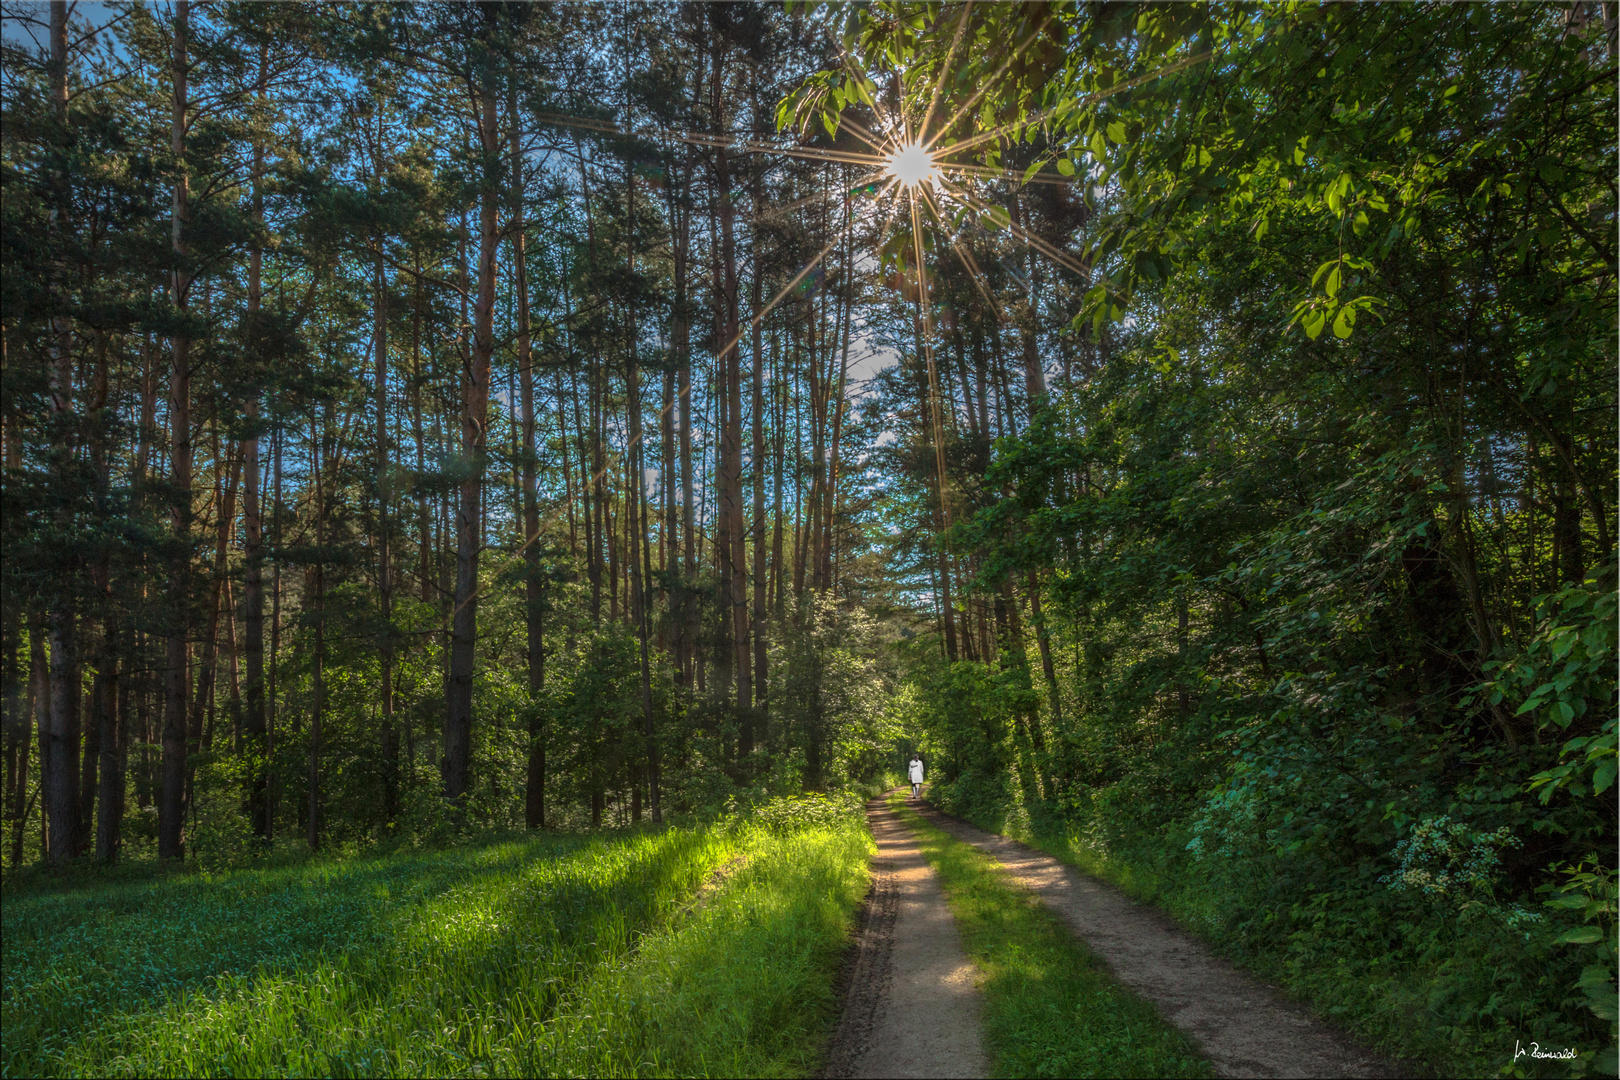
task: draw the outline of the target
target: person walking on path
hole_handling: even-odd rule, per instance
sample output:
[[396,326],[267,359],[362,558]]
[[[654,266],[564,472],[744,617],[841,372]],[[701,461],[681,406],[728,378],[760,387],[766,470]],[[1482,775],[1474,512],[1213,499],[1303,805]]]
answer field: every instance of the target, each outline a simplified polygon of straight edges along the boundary
[[920,797],[920,792],[924,777],[924,766],[920,756],[914,755],[909,766],[909,779],[912,786],[912,795],[914,799]]

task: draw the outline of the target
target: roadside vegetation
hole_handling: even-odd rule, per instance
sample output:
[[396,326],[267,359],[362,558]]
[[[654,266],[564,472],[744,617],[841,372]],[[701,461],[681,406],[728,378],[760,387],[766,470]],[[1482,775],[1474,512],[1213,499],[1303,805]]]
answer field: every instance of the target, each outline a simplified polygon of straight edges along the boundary
[[1215,1075],[1180,1033],[1164,1021],[1152,1005],[1118,984],[1072,933],[1029,892],[1006,880],[993,859],[927,823],[896,794],[888,804],[919,837],[923,855],[938,873],[967,953],[983,975],[985,1045],[996,1077],[1198,1077]]
[[[1132,897],[1159,907],[1220,952],[1386,1053],[1429,1075],[1539,1076],[1583,1075],[1602,1050],[1602,1027],[1582,1018],[1590,1001],[1581,991],[1583,952],[1601,956],[1600,921],[1607,915],[1602,901],[1569,905],[1567,893],[1554,893],[1555,906],[1542,910],[1440,905],[1388,892],[1387,883],[1372,878],[1331,892],[1298,892],[1294,877],[1265,861],[1201,860],[1185,849],[1196,838],[1184,824],[1151,827],[1131,821],[1088,819],[1083,826],[1032,828],[1029,808],[1017,804],[992,811],[956,812],[981,828],[1011,836],[1119,887]],[[1545,1049],[1577,1048],[1586,1061],[1512,1059],[1516,1039],[1528,1055],[1532,1040]],[[1564,883],[1577,893],[1602,886],[1588,878]]]
[[605,837],[543,837],[439,851],[310,863],[302,867],[181,876],[74,891],[7,895],[4,911],[4,1076],[510,1075],[561,1072],[613,1075],[801,1075],[813,1069],[826,1034],[834,975],[853,910],[864,891],[869,842],[854,799],[778,799],[750,816],[709,826]]

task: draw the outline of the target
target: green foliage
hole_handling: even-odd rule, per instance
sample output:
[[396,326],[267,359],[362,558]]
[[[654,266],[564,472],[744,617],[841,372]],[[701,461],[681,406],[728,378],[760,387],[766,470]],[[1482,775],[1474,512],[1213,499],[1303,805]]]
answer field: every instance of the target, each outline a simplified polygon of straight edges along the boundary
[[806,790],[830,789],[850,780],[867,780],[880,772],[891,757],[899,729],[890,710],[890,686],[879,664],[877,624],[869,613],[825,595],[813,595],[784,627],[775,651],[769,715],[776,742],[797,753],[797,775]]
[[1581,975],[1574,987],[1583,995],[1585,1007],[1608,1026],[1609,1046],[1594,1057],[1594,1067],[1601,1075],[1615,1071],[1620,1034],[1620,1024],[1616,1004],[1616,981],[1617,959],[1620,955],[1620,934],[1617,930],[1617,905],[1620,900],[1620,885],[1614,868],[1606,866],[1595,856],[1561,869],[1560,881],[1543,887],[1542,891],[1555,894],[1545,903],[1550,907],[1579,914],[1583,924],[1564,931],[1555,941],[1571,947],[1582,962]]
[[[1466,888],[1445,894],[1393,889],[1368,866],[1353,875],[1331,874],[1307,861],[1267,858],[1235,846],[1224,856],[1208,840],[1201,851],[1196,826],[1144,822],[1130,812],[1118,788],[1100,792],[1091,812],[1075,814],[1064,828],[1035,833],[1017,827],[1018,814],[1006,806],[977,824],[999,828],[1160,908],[1241,965],[1278,984],[1390,1055],[1441,1075],[1603,1075],[1604,1026],[1580,1018],[1573,1010],[1589,1000],[1584,991],[1572,1000],[1571,989],[1583,975],[1600,992],[1600,946],[1562,944],[1574,921],[1554,906],[1540,919],[1520,905],[1479,902],[1480,894]],[[1612,918],[1612,901],[1605,907],[1601,869],[1595,880],[1571,880],[1569,909],[1590,905],[1593,919]],[[1511,1061],[1515,1040],[1580,1051],[1575,1063]],[[1475,846],[1440,842],[1415,845],[1453,867],[1466,863]],[[1483,866],[1485,885],[1502,880]],[[1438,825],[1449,839],[1461,830]]]
[[745,812],[735,812],[725,820],[735,828],[760,828],[788,834],[809,828],[844,828],[864,821],[863,800],[852,791],[834,795],[812,794],[776,798]]
[[[831,986],[851,913],[864,890],[868,839],[847,801],[805,800],[761,809],[761,823],[598,840],[557,836],[384,857],[329,860],[286,869],[193,875],[74,891],[8,895],[4,911],[4,1070],[7,1075],[453,1075],[552,1072],[566,1060],[627,1075],[710,1074],[804,1073],[813,1068],[829,1013]],[[716,888],[698,889],[721,866],[734,869]]]
[[1604,572],[1541,600],[1545,615],[1528,645],[1512,658],[1486,666],[1494,676],[1483,689],[1492,705],[1519,701],[1513,715],[1534,715],[1538,732],[1586,731],[1564,742],[1557,765],[1532,777],[1529,786],[1546,804],[1562,791],[1567,799],[1602,794],[1614,784],[1616,773],[1616,693],[1613,685],[1616,660],[1616,586],[1612,563]]
[[982,975],[986,1043],[996,1076],[1076,1077],[1081,1076],[1203,1076],[1214,1075],[1181,1034],[1163,1020],[1152,1005],[1120,987],[1066,926],[1026,891],[1008,882],[994,860],[926,823],[897,797],[889,804],[921,838],[923,854],[938,873],[968,953]]

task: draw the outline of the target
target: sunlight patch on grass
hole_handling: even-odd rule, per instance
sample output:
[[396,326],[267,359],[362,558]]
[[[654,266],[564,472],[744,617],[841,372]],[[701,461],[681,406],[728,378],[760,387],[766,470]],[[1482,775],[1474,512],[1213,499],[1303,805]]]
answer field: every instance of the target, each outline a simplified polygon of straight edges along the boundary
[[815,1070],[833,1018],[832,989],[854,911],[866,889],[871,843],[855,803],[813,798],[773,802],[744,821],[599,839],[548,837],[467,849],[199,877],[191,876],[7,899],[4,914],[3,1076],[183,1076],[804,1075]]
[[238,1075],[464,1074],[500,1044],[544,1021],[565,989],[675,909],[732,850],[720,832],[672,831],[585,844],[546,839],[431,855],[358,861],[299,872],[242,872],[206,882],[182,880],[7,903],[5,914],[4,1074],[8,1075]]
[[745,843],[749,861],[689,918],[644,939],[635,953],[601,968],[564,1002],[530,1057],[517,1056],[503,1069],[520,1074],[628,1076],[806,1076],[816,1069],[836,1014],[833,987],[856,907],[868,888],[871,840],[856,818],[842,828],[814,828],[788,836],[758,830]]

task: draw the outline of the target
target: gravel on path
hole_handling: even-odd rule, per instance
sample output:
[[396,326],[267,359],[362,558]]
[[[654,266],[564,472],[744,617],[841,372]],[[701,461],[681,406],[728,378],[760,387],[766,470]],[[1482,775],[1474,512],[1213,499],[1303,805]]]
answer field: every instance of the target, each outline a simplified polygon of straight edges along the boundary
[[918,810],[938,828],[996,858],[1013,878],[1035,892],[1046,906],[1062,918],[1122,984],[1155,1004],[1165,1020],[1187,1035],[1222,1077],[1390,1077],[1403,1075],[1396,1066],[1365,1051],[1258,980],[1219,957],[1167,917],[1066,864],[1004,836],[988,833],[925,805]]
[[908,1077],[970,1078],[988,1076],[988,1062],[982,1047],[977,971],[969,961],[933,870],[922,857],[917,839],[880,799],[867,803],[868,822],[878,850],[871,867],[873,881],[855,946],[841,1018],[830,1048],[824,1076],[841,1078]]

